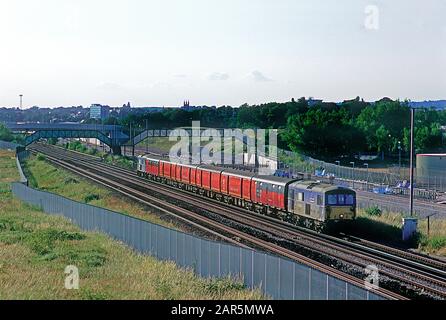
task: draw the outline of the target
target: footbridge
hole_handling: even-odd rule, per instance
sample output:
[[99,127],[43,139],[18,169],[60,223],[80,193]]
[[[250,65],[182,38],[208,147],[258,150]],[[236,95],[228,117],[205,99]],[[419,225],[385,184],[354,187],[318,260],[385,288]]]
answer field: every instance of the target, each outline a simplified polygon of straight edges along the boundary
[[121,154],[121,146],[129,141],[129,136],[123,132],[123,127],[116,125],[103,125],[91,124],[69,123],[59,123],[55,124],[41,123],[6,123],[5,126],[13,132],[26,134],[25,142],[25,146],[44,138],[46,139],[53,138],[95,138],[109,146],[113,153],[117,154]]

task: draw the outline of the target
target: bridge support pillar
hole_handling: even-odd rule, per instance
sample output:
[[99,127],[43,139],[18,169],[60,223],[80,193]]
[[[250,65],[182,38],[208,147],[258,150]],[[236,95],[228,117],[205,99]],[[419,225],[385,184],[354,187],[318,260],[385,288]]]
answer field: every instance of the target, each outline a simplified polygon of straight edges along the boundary
[[121,155],[121,146],[112,146],[111,148],[114,155]]

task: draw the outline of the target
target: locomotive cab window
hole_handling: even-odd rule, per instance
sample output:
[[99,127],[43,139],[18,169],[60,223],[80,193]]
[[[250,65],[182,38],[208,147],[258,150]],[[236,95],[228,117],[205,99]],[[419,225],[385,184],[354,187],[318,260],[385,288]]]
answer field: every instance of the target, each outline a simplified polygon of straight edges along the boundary
[[344,205],[345,203],[345,195],[340,194],[339,196],[338,194],[338,202],[340,205]]
[[336,205],[337,203],[337,195],[328,195],[328,204],[331,205]]
[[353,205],[354,203],[354,196],[352,195],[346,195],[346,199],[345,203],[348,205]]
[[297,200],[302,201],[304,201],[304,193],[300,192],[301,193],[297,193]]
[[317,205],[322,205],[322,196],[321,195],[317,195]]

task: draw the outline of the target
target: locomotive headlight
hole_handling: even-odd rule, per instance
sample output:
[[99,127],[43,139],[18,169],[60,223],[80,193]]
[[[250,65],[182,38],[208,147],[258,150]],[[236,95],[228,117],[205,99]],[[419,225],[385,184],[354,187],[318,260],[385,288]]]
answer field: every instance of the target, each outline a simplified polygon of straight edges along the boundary
[[342,213],[340,216],[341,219],[345,217],[344,216]]

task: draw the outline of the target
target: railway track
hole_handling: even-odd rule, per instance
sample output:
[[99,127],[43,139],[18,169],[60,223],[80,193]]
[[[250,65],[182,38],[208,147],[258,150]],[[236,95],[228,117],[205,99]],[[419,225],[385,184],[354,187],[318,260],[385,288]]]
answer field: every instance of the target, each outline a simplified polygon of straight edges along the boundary
[[[367,246],[362,243],[355,243],[324,235],[318,234],[279,222],[267,217],[249,214],[244,210],[229,208],[216,201],[211,201],[207,198],[201,198],[189,193],[139,178],[134,172],[100,163],[97,159],[81,154],[68,153],[62,149],[57,150],[52,147],[40,145],[32,149],[46,154],[51,157],[49,160],[74,172],[83,170],[83,175],[92,177],[97,180],[106,179],[109,187],[113,178],[121,181],[121,187],[114,185],[114,189],[122,190],[122,185],[125,180],[126,193],[136,186],[142,190],[150,189],[158,194],[171,195],[175,189],[176,199],[187,202],[194,202],[194,205],[203,207],[240,224],[245,224],[255,229],[286,240],[291,243],[306,247],[320,254],[332,255],[341,260],[364,268],[372,263],[378,266],[381,274],[429,293],[438,298],[444,299],[446,295],[445,273],[446,265],[438,261],[402,251],[397,255],[395,249],[379,250],[376,243]],[[276,247],[268,249],[263,241],[261,247],[266,250],[278,253]],[[238,232],[237,237],[244,239]],[[91,170],[101,174],[94,174]],[[258,242],[249,242],[258,245]],[[218,228],[214,224],[212,228]],[[288,252],[285,256],[290,257]],[[141,193],[136,197],[141,197]],[[246,232],[242,235],[247,236]]]

